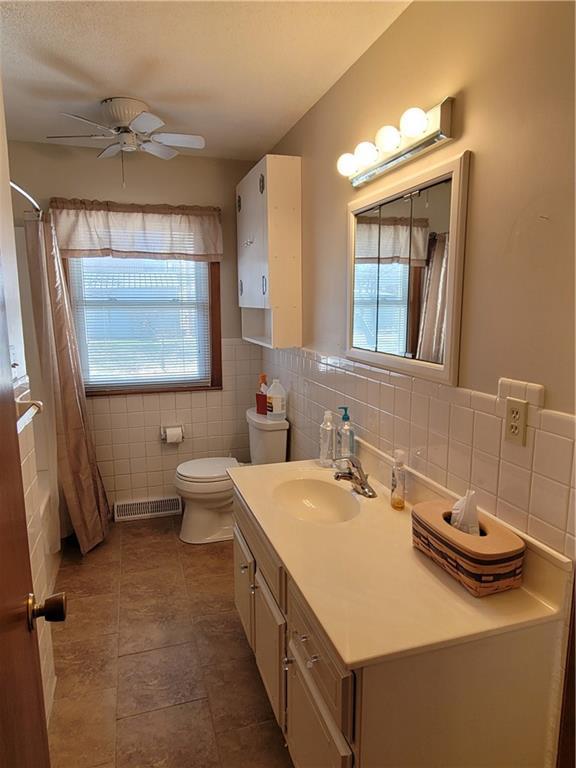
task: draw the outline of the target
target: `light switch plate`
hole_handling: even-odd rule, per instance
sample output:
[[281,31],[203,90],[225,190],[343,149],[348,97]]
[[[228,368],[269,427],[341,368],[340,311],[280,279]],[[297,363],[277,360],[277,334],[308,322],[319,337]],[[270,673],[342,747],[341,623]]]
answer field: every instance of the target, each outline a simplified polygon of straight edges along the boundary
[[526,432],[528,409],[528,401],[510,397],[506,397],[505,437],[506,441],[522,446],[526,445]]

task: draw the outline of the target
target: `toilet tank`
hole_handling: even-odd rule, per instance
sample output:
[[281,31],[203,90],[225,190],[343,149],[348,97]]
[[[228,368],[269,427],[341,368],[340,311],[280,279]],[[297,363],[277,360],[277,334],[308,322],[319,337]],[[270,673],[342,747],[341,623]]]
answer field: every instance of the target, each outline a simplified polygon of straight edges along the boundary
[[277,463],[286,461],[287,443],[287,432],[289,425],[288,420],[272,421],[263,415],[257,414],[255,408],[247,409],[246,416],[249,427],[250,455],[252,464],[260,464]]

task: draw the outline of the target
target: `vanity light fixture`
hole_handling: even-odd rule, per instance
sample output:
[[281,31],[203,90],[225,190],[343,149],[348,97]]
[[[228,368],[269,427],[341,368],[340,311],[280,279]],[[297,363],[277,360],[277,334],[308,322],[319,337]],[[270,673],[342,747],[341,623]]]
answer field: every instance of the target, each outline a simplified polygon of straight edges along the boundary
[[404,112],[400,119],[400,130],[391,125],[385,125],[378,130],[374,143],[367,141],[359,142],[353,153],[346,153],[340,156],[337,162],[337,169],[340,174],[348,177],[353,187],[359,187],[421,154],[451,140],[452,136],[451,125],[453,98],[449,97],[426,112],[418,107],[411,107]]

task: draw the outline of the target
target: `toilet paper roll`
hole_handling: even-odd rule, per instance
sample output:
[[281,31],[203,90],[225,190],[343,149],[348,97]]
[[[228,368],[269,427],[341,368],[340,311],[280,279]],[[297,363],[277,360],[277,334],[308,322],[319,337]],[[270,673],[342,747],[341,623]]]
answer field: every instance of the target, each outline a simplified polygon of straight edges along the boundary
[[171,427],[165,427],[166,441],[168,443],[181,443],[183,440],[183,430],[181,426],[175,426]]

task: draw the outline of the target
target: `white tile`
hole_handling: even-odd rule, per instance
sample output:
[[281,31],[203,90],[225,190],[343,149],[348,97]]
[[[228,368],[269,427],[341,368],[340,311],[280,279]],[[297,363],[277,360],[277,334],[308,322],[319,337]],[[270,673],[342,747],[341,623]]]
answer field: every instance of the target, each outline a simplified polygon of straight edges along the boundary
[[439,434],[446,436],[449,434],[450,408],[449,404],[436,398],[430,398],[429,419],[429,429]]
[[493,456],[498,456],[500,451],[501,429],[502,422],[498,417],[488,414],[480,412],[475,412],[474,417],[474,429],[473,444],[475,448]]
[[535,438],[535,430],[531,427],[527,427],[526,434],[526,446],[521,446],[506,440],[504,433],[502,434],[501,451],[501,458],[506,461],[528,469],[532,466]]
[[148,394],[143,394],[143,407],[145,411],[160,411],[160,398],[159,394],[155,393]]
[[565,539],[564,551],[564,555],[574,560],[576,559],[576,538],[570,534],[566,534]]
[[566,529],[569,492],[569,487],[533,473],[529,513],[550,524],[558,528]]
[[530,472],[507,462],[502,461],[500,465],[500,470],[498,496],[513,505],[527,511],[530,491]]
[[380,383],[380,409],[389,413],[392,414],[394,413],[394,387],[386,384]]
[[427,457],[428,437],[428,431],[413,424],[412,423],[410,433],[410,445],[411,453],[420,459],[425,461]]
[[428,397],[417,393],[412,393],[411,414],[411,421],[413,425],[423,429],[427,429],[428,423],[429,399]]
[[447,479],[447,487],[451,490],[456,493],[460,496],[464,496],[469,488],[469,483],[456,475],[448,474]]
[[408,451],[410,447],[410,423],[403,419],[394,417],[394,449],[401,449]]
[[405,420],[410,420],[411,400],[411,392],[404,389],[395,388],[394,399],[394,415]]
[[176,407],[175,402],[175,393],[161,393],[159,396],[159,405],[161,411],[171,410],[175,410]]
[[540,408],[543,407],[545,398],[545,389],[543,385],[541,385],[530,383],[526,383],[526,400],[532,405]]
[[382,411],[380,412],[379,427],[379,432],[380,438],[392,443],[394,438],[394,419],[393,414]]
[[445,435],[441,435],[431,431],[428,436],[428,460],[437,466],[446,469],[448,464],[448,439]]
[[539,429],[541,425],[541,409],[531,405],[528,406],[527,420],[527,424],[535,429]]
[[528,524],[528,514],[524,511],[498,498],[496,509],[497,517],[503,520],[509,524],[522,531],[526,531]]
[[526,382],[518,380],[509,380],[509,396],[517,399],[526,400]]
[[412,388],[412,378],[403,374],[391,372],[390,377],[391,384],[395,387],[401,388],[410,392]]
[[498,398],[504,399],[510,395],[510,384],[512,380],[506,378],[500,377],[498,384]]
[[571,488],[569,498],[567,519],[566,528],[567,532],[572,535],[576,537],[576,492],[574,488]]
[[114,473],[117,475],[126,475],[130,473],[130,459],[123,459],[121,460],[114,460]]
[[438,389],[438,398],[452,404],[464,407],[470,407],[472,393],[470,390],[456,387],[452,387],[444,385],[440,385]]
[[497,458],[488,454],[478,450],[474,450],[472,458],[471,482],[485,491],[493,495],[497,494],[498,484],[499,462]]
[[134,412],[143,411],[143,399],[142,395],[133,394],[126,397],[126,408],[128,412]]
[[130,427],[141,427],[145,426],[145,414],[142,410],[137,412],[129,412],[127,415],[127,425],[130,429]]
[[113,459],[126,459],[130,457],[130,450],[131,446],[126,443],[124,444],[116,444],[112,446],[113,454]]
[[528,522],[528,533],[535,538],[558,551],[563,552],[565,540],[565,533],[559,529],[544,522],[538,518],[530,516]]
[[427,474],[430,479],[439,484],[446,487],[447,479],[447,474],[446,469],[437,466],[430,462],[428,462],[427,470]]
[[541,429],[551,433],[569,438],[574,441],[576,434],[576,416],[566,413],[547,410],[541,410]]
[[477,506],[485,512],[496,515],[497,497],[493,494],[489,493],[478,486],[472,485],[472,489],[475,491],[476,497],[475,495]]
[[448,458],[448,469],[449,473],[456,475],[463,479],[468,481],[470,477],[471,463],[471,447],[462,443],[458,442],[454,440],[450,440]]
[[484,393],[476,392],[471,392],[471,407],[475,410],[491,414],[495,414],[496,402],[497,398],[495,396]]
[[127,411],[126,402],[126,396],[117,395],[109,397],[109,410],[111,414],[123,413]]
[[535,472],[565,483],[569,483],[573,456],[573,440],[540,430],[536,432],[534,461],[533,468]]
[[472,443],[473,429],[473,422],[474,412],[470,409],[455,405],[451,405],[450,428],[450,437],[459,442],[469,445]]
[[96,397],[92,399],[93,406],[92,406],[94,414],[102,414],[110,412],[110,398],[106,397]]

